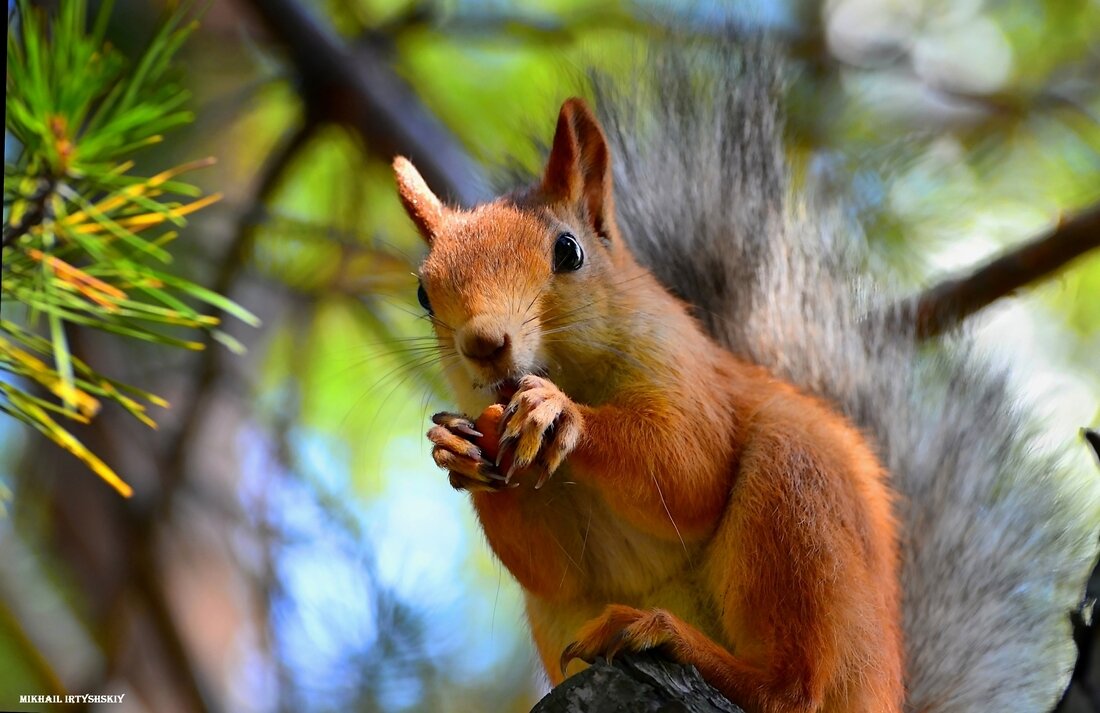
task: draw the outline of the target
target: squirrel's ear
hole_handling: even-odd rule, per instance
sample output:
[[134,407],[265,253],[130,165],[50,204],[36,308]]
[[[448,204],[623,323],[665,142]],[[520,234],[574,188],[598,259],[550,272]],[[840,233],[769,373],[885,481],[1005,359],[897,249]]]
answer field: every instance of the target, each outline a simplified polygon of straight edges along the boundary
[[412,163],[401,155],[394,159],[393,166],[400,199],[406,211],[418,229],[424,240],[430,245],[441,228],[446,215],[446,208],[430,189]]
[[610,153],[603,131],[594,115],[582,99],[572,98],[565,101],[561,108],[551,151],[542,183],[543,192],[552,200],[568,202],[581,205],[597,234],[606,240],[610,239],[613,228],[613,207]]

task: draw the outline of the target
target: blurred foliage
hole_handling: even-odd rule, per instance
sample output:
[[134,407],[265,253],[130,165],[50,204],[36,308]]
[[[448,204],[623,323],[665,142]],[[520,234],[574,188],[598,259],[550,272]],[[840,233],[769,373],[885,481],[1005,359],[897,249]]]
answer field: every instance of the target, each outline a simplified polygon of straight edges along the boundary
[[[541,687],[522,622],[522,598],[482,541],[466,502],[433,467],[423,436],[429,413],[448,406],[416,293],[415,267],[425,250],[396,200],[387,156],[377,155],[347,126],[314,125],[270,193],[256,203],[259,168],[284,139],[314,121],[293,70],[244,9],[264,0],[220,1],[179,55],[198,110],[195,124],[144,154],[173,166],[185,156],[215,154],[223,160],[194,179],[227,199],[196,217],[176,249],[177,262],[217,273],[226,258],[220,249],[244,230],[256,231],[232,297],[264,314],[267,329],[244,339],[252,347],[229,378],[212,382],[214,405],[198,418],[204,428],[185,454],[195,491],[224,486],[161,527],[161,541],[199,539],[186,525],[198,512],[224,514],[225,535],[186,576],[250,602],[245,614],[209,616],[238,633],[231,646],[210,646],[202,663],[225,710],[526,711]],[[708,2],[484,1],[303,0],[350,48],[369,41],[383,47],[390,65],[479,162],[536,168],[562,98],[582,91],[588,67],[619,72],[635,50],[658,37],[711,39],[726,18],[771,31],[790,56],[787,133],[798,180],[839,193],[874,245],[891,288],[904,293],[1041,231],[1060,216],[1100,200],[1100,4],[1087,0],[875,0]],[[62,218],[84,212],[79,224],[94,226],[98,216],[61,194],[65,212],[4,247],[5,299],[11,257],[39,291],[46,277],[72,285],[38,298],[45,334],[32,331],[29,312],[4,303],[5,318],[34,344],[3,337],[54,370],[56,348],[45,306],[88,320],[190,341],[182,329],[217,329],[202,314],[154,298],[157,289],[188,305],[210,297],[169,281],[155,288],[141,282],[163,241],[124,222],[135,215],[165,215],[158,229],[168,230],[190,203],[168,203],[168,196],[202,200],[173,176],[157,187],[126,169],[107,186],[73,174],[64,180],[93,207],[133,185],[136,198],[99,211],[132,237],[123,241],[111,230],[77,233]],[[1046,424],[1066,452],[1066,435],[1100,417],[1100,258],[1093,256],[1021,299],[996,307],[986,331],[1051,415]],[[126,299],[179,312],[198,324],[156,323],[95,284],[33,258],[32,247],[126,294]],[[93,22],[85,46],[102,26],[117,46],[131,46],[146,27],[122,11]],[[1,468],[30,470],[36,445],[0,431]],[[139,688],[138,674],[120,665],[108,633],[97,637],[98,667]],[[34,662],[35,637],[5,639],[0,617],[0,661]],[[181,113],[168,65],[146,100]],[[169,383],[163,354],[134,357],[153,385]],[[58,170],[43,157],[32,189],[12,183],[12,197],[33,205],[34,190]],[[57,136],[44,124],[18,142],[57,153]],[[19,537],[41,544],[52,524],[45,514],[34,525],[17,522]],[[84,384],[100,384],[72,359],[72,387],[104,401]],[[209,576],[219,555],[234,563],[232,585]],[[32,489],[14,472],[15,501],[25,514]],[[150,13],[146,0],[119,0],[129,13]],[[142,123],[116,148],[150,139]],[[131,263],[125,276],[105,263],[120,255]],[[50,405],[79,415],[54,391]],[[42,546],[39,558],[53,564],[62,557]],[[72,591],[71,610],[83,612],[80,591]],[[52,610],[36,630],[54,627]],[[84,247],[95,236],[101,258]],[[121,152],[98,163],[126,162]],[[39,590],[59,588],[45,576]],[[1095,477],[1085,459],[1081,478]]]
[[[218,194],[204,196],[196,186],[177,180],[180,175],[212,164],[212,159],[189,162],[147,177],[132,174],[135,152],[163,140],[163,132],[193,120],[184,106],[189,96],[174,80],[172,58],[195,28],[184,3],[169,17],[133,67],[103,39],[113,2],[103,2],[89,25],[85,0],[66,0],[53,18],[24,1],[18,5],[17,28],[8,30],[6,133],[14,142],[11,160],[5,159],[2,299],[7,316],[0,320],[0,369],[17,378],[0,382],[0,410],[37,430],[77,457],[123,495],[130,496],[132,488],[63,426],[56,417],[87,424],[99,411],[102,400],[114,402],[151,428],[156,426],[145,405],[168,406],[164,399],[110,378],[72,354],[67,333],[72,324],[179,348],[200,350],[205,346],[188,335],[189,330],[211,330],[226,345],[240,352],[240,344],[216,328],[221,319],[198,312],[187,300],[201,302],[256,325],[255,317],[232,302],[159,266],[172,261],[165,246],[178,236],[186,216],[220,199]],[[38,385],[47,394],[37,395],[19,382]],[[43,321],[49,337],[36,334]]]

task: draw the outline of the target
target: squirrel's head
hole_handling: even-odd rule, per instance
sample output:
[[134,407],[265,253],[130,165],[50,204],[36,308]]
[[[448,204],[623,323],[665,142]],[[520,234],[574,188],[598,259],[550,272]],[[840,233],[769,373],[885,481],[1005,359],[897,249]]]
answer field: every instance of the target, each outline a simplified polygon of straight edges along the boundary
[[496,399],[507,398],[517,379],[527,374],[583,369],[601,354],[613,316],[608,298],[622,280],[625,266],[633,264],[615,227],[609,149],[599,123],[581,99],[569,99],[562,105],[548,162],[539,183],[466,211],[447,207],[433,194],[411,163],[400,156],[393,162],[401,201],[430,249],[420,269],[419,300],[431,316],[441,345],[449,353],[453,349],[472,388]]

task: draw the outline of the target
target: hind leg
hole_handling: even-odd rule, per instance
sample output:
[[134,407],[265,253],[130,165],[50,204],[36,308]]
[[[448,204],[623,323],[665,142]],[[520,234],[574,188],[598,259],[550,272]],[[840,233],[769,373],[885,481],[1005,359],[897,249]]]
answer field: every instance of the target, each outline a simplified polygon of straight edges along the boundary
[[706,681],[723,693],[727,698],[751,711],[812,711],[818,708],[808,701],[798,701],[785,696],[782,705],[775,705],[779,698],[761,699],[758,692],[772,689],[767,673],[738,658],[694,627],[664,609],[643,610],[623,605],[609,605],[601,615],[587,623],[579,632],[577,641],[567,646],[561,656],[560,665],[563,675],[568,662],[578,658],[592,664],[597,658],[614,659],[618,654],[656,651],[677,662],[694,666]]

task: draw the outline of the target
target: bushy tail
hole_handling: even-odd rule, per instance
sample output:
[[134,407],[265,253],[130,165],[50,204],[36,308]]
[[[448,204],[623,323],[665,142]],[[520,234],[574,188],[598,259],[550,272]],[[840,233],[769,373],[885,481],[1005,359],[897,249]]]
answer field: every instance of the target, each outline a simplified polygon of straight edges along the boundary
[[860,270],[865,258],[862,237],[837,209],[793,190],[785,163],[779,102],[781,70],[774,51],[758,40],[729,46],[656,51],[633,82],[595,77],[596,104],[613,149],[618,219],[636,254],[667,286],[691,303],[710,332],[731,350],[832,401],[873,437],[893,476],[903,528],[904,627],[907,639],[908,711],[1049,711],[1065,687],[1076,656],[1069,623],[1097,552],[1096,499],[1071,492],[1057,459],[1031,455],[1032,432],[1007,387],[1006,375],[984,362],[964,335],[919,348],[911,333],[872,315],[889,295]]

